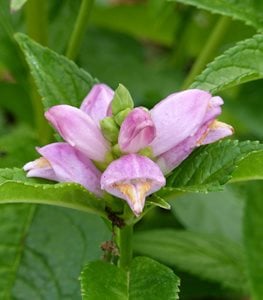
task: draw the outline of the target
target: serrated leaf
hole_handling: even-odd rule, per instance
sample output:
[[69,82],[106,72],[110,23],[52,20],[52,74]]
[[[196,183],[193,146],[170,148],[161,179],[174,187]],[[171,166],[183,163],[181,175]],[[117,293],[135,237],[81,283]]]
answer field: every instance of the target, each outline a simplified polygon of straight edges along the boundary
[[242,291],[247,291],[247,280],[245,274],[245,270],[242,249],[236,244],[229,240],[217,236],[203,235],[195,233],[170,229],[165,229],[161,230],[156,230],[137,232],[134,238],[134,250],[141,255],[146,255],[158,260],[168,265],[177,267],[182,270],[206,279],[219,282],[227,287]]
[[223,185],[230,180],[234,171],[237,167],[239,162],[253,152],[260,151],[263,149],[263,145],[256,142],[246,141],[242,142],[230,140],[222,140],[220,141],[198,149],[178,167],[173,172],[167,179],[167,186],[170,187],[185,191],[199,192],[203,192],[220,190],[222,185]]
[[191,88],[198,88],[209,91],[214,94],[215,94],[224,89],[253,80],[259,79],[263,77],[263,34],[257,34],[251,38],[240,42],[233,47],[224,52],[221,56],[217,57],[214,61],[207,65],[207,67],[196,79]]
[[133,300],[143,300],[147,299],[156,300],[162,299],[173,300],[178,299],[179,285],[179,278],[175,275],[171,269],[151,259],[144,257],[136,257],[132,262],[130,271],[126,272],[122,269],[104,262],[99,261],[88,264],[84,269],[81,275],[82,300],[94,300],[107,299],[122,300],[126,299]]
[[25,203],[44,204],[53,205],[70,208],[93,213],[97,214],[101,216],[105,216],[104,204],[105,205],[103,200],[98,198],[80,185],[72,183],[46,183],[40,180],[27,178],[24,171],[20,169],[15,168],[13,169],[0,169],[0,204],[13,203]]
[[91,88],[98,81],[93,78],[85,71],[77,66],[74,62],[69,60],[65,57],[47,48],[41,46],[25,35],[20,33],[15,35],[15,37],[25,55],[33,77],[34,78],[40,94],[43,98],[44,107],[47,109],[52,106],[60,104],[67,104],[75,106],[80,106],[80,104]]
[[12,11],[16,11],[22,8],[22,7],[26,2],[28,0],[11,0],[10,6],[11,10]]
[[30,299],[56,300],[67,299],[80,299],[79,284],[78,277],[83,264],[101,257],[102,253],[100,249],[100,244],[106,240],[110,239],[110,233],[104,223],[96,216],[76,211],[60,208],[48,206],[22,205],[19,204],[15,205],[1,205],[0,214],[0,291],[0,299],[6,300],[11,299],[29,300]]
[[218,13],[224,15],[230,16],[234,19],[240,20],[244,22],[249,25],[253,26],[258,29],[263,29],[263,19],[261,11],[262,9],[262,4],[260,0],[256,1],[244,0],[236,0],[232,1],[226,0],[219,0],[215,1],[205,0],[169,0],[174,1],[195,6],[199,8],[207,10],[213,13]]
[[247,197],[244,220],[244,241],[246,253],[246,261],[248,268],[248,272],[251,290],[252,298],[250,299],[257,300],[261,300],[263,293],[263,260],[262,262],[263,244],[262,242],[263,238],[263,233],[262,229],[263,225],[263,203],[262,199],[263,189],[262,183],[257,182],[252,184],[247,192]]

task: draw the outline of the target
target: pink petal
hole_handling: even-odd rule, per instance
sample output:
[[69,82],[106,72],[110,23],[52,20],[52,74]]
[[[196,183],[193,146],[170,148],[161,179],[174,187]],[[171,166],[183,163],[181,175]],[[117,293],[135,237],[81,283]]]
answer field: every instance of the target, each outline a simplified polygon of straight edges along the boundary
[[[78,183],[82,185],[90,191],[98,195],[102,194],[100,187],[100,181],[101,173],[87,157],[82,153],[78,150],[66,143],[53,143],[36,150],[43,156],[34,162],[29,163],[24,166],[24,170],[29,171],[27,176],[32,177],[39,177],[43,178],[50,179],[61,182],[73,182]],[[49,168],[49,172],[53,173],[54,177],[50,178],[49,173],[45,174],[47,165]]]
[[35,177],[44,178],[49,180],[58,181],[58,179],[50,164],[45,158],[42,157],[33,161],[29,162],[23,167],[24,171],[27,171],[27,177]]
[[146,157],[135,154],[130,154],[121,157],[121,158],[112,162],[101,176],[101,188],[111,194],[127,201],[134,213],[137,216],[142,212],[145,201],[145,197],[155,192],[165,185],[165,179],[159,167],[151,160]]
[[216,120],[209,126],[209,129],[207,133],[201,141],[202,146],[203,145],[212,143],[225,137],[228,136],[232,135],[234,131],[232,126],[222,122],[220,122]]
[[196,133],[194,136],[191,136],[187,138],[179,144],[174,147],[166,152],[161,154],[157,159],[156,163],[157,163],[162,171],[165,175],[169,173],[175,168],[184,160],[188,157],[197,146],[199,146],[197,143],[206,132],[208,127],[208,124],[206,124],[200,128]]
[[155,136],[155,127],[152,120],[149,112],[142,108],[134,108],[128,115],[123,122],[121,126],[119,136],[118,143],[122,151],[128,153],[135,153],[142,149],[146,147],[151,143]]
[[178,93],[172,94],[155,106],[151,111],[151,116],[156,128],[156,137],[151,144],[152,149],[155,156],[159,155],[180,144],[184,140],[190,136],[193,136],[203,124],[207,110],[209,102],[212,97],[209,93],[201,90],[193,89],[195,90],[189,90]]
[[47,119],[53,126],[63,138],[66,141],[72,146],[75,147],[85,154],[91,159],[97,161],[104,161],[106,153],[109,149],[109,145],[103,136],[99,128],[90,116],[85,113],[79,109],[68,105],[58,105],[50,108],[45,114],[45,116]]
[[114,91],[111,88],[104,84],[98,84],[94,85],[89,93],[83,101],[81,105],[80,109],[86,113],[94,120],[97,125],[99,125],[100,120],[104,119],[107,116],[110,109],[110,104],[112,100],[114,95]]
[[162,154],[158,157],[156,162],[164,174],[168,174],[170,172],[175,168],[184,160],[189,156],[196,147],[203,145],[212,143],[216,141],[225,137],[233,134],[233,128],[229,125],[216,120],[205,124],[197,131],[195,135],[186,139],[178,145],[173,148]]

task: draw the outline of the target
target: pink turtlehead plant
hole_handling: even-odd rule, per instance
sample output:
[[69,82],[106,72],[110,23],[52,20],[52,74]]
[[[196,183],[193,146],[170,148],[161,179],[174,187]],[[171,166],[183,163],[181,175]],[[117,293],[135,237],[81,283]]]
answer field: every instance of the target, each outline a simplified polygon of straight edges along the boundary
[[34,161],[27,163],[24,167],[28,177],[40,177],[60,182],[74,182],[80,184],[90,191],[100,197],[106,192],[126,201],[136,216],[140,215],[143,210],[146,197],[155,192],[165,185],[165,176],[180,164],[196,147],[214,142],[233,133],[232,127],[215,119],[220,115],[223,101],[219,96],[213,97],[206,91],[194,89],[171,94],[150,110],[143,107],[133,108],[133,103],[127,90],[121,85],[115,92],[104,84],[96,84],[84,100],[80,108],[64,105],[53,106],[44,114],[47,119],[66,142],[53,143],[37,149],[41,157]]

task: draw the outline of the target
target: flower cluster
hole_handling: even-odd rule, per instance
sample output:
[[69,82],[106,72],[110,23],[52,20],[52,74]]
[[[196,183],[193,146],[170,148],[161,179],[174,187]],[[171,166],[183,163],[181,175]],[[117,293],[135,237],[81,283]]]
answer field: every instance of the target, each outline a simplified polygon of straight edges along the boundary
[[45,114],[46,118],[58,132],[65,142],[53,143],[37,149],[42,158],[26,164],[24,169],[29,177],[40,177],[61,182],[77,182],[93,193],[101,197],[105,191],[115,196],[126,200],[136,217],[143,211],[146,197],[158,190],[165,185],[165,176],[181,163],[198,146],[211,143],[232,134],[232,127],[215,119],[220,115],[223,101],[220,97],[212,97],[208,92],[196,89],[188,90],[172,94],[160,102],[149,111],[143,107],[133,108],[133,102],[128,91],[121,84],[115,92],[103,84],[96,84],[92,89],[82,103],[80,109],[67,105],[59,105],[51,107]]

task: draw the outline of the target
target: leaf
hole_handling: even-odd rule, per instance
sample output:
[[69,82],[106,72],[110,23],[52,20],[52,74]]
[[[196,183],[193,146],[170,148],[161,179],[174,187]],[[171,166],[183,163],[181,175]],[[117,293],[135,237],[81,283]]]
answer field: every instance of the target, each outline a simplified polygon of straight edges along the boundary
[[226,186],[225,190],[220,192],[214,192],[206,194],[192,193],[183,194],[176,197],[176,201],[171,201],[172,211],[180,222],[182,224],[190,231],[202,234],[209,234],[219,236],[241,243],[242,241],[242,232],[243,202],[240,198],[236,190],[231,186]]
[[252,295],[251,299],[256,300],[261,300],[263,293],[263,287],[262,283],[263,279],[263,264],[262,260],[263,246],[262,242],[263,238],[263,233],[262,229],[263,225],[263,208],[262,195],[263,191],[262,184],[258,182],[251,185],[249,190],[247,193],[247,197],[245,213],[244,222],[244,241],[246,253],[246,261],[248,269],[248,272]]
[[37,144],[37,139],[34,132],[28,127],[24,126],[20,126],[12,129],[11,131],[4,135],[0,137],[0,166],[1,168],[17,166],[15,167],[21,167],[27,162],[31,160],[36,157],[35,147],[38,143]]
[[259,152],[249,154],[248,156],[239,163],[237,168],[234,172],[233,175],[233,179],[232,177],[231,182],[241,181],[256,180],[263,180],[263,151],[259,151]]
[[161,207],[161,208],[169,210],[170,208],[171,210],[171,205],[163,199],[158,195],[156,193],[154,194],[153,194],[147,198],[146,204],[150,203],[151,204],[155,206]]
[[102,254],[100,248],[100,244],[106,240],[110,239],[110,233],[104,223],[97,217],[86,213],[48,206],[20,205],[2,205],[0,212],[0,224],[0,298],[2,299],[39,300],[37,299],[47,300],[76,299],[80,300],[79,284],[78,277],[81,270],[81,266],[89,261],[100,258]]
[[223,140],[198,149],[191,154],[189,158],[184,161],[181,165],[174,170],[167,180],[167,186],[184,191],[201,192],[213,191],[220,190],[222,186],[232,178],[232,174],[237,167],[239,162],[243,160],[248,155],[253,152],[259,151],[263,149],[263,145],[256,142],[246,141],[242,142],[226,139],[228,140]]
[[60,206],[79,210],[97,214],[101,216],[105,216],[104,201],[98,198],[80,185],[72,183],[39,183],[48,181],[27,178],[24,171],[20,169],[15,168],[13,169],[0,169],[0,204],[13,203],[25,203],[44,204]]
[[165,229],[161,230],[153,230],[137,232],[134,238],[134,249],[138,254],[149,256],[165,264],[176,267],[182,270],[206,279],[219,282],[227,287],[242,291],[247,291],[247,280],[245,274],[242,249],[236,244],[230,240],[215,236],[204,235],[189,232],[170,229]]
[[224,52],[221,56],[217,57],[214,61],[207,65],[207,67],[196,79],[191,88],[198,88],[209,91],[215,94],[224,89],[253,80],[259,79],[263,77],[263,35],[257,34],[251,38],[240,42],[233,47]]
[[98,81],[92,78],[89,74],[79,67],[73,62],[49,49],[41,46],[22,33],[14,35],[25,55],[33,77],[34,78],[40,94],[43,98],[44,107],[47,109],[52,106],[60,104],[68,104],[74,106],[80,106],[80,104],[91,88]]
[[95,5],[90,22],[96,26],[105,28],[108,30],[110,29],[116,32],[122,32],[141,39],[151,40],[159,44],[170,46],[173,41],[174,31],[178,25],[178,20],[180,17],[180,12],[175,10],[173,5],[164,1],[160,1],[157,5],[161,6],[158,11],[153,11],[153,3],[149,1],[148,3],[140,3],[127,6],[128,5]]
[[94,300],[107,299],[122,300],[126,299],[133,300],[143,300],[148,299],[155,300],[164,299],[171,300],[178,299],[178,293],[179,279],[169,268],[151,259],[144,257],[137,257],[132,262],[130,271],[126,273],[124,270],[117,267],[101,261],[91,263],[86,266],[85,267],[81,275],[82,300]]
[[22,7],[26,2],[28,0],[11,0],[10,7],[11,7],[11,11],[16,11],[22,8]]
[[234,19],[240,20],[244,22],[249,25],[253,26],[258,29],[263,29],[263,18],[261,13],[262,5],[260,0],[253,1],[247,0],[236,0],[232,1],[226,0],[219,0],[215,1],[205,0],[169,0],[171,1],[182,2],[180,3],[192,5],[198,7],[198,8],[207,10],[213,13],[218,13],[224,15],[230,16]]

